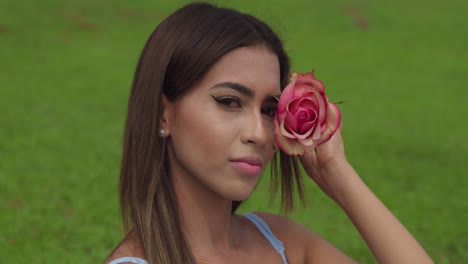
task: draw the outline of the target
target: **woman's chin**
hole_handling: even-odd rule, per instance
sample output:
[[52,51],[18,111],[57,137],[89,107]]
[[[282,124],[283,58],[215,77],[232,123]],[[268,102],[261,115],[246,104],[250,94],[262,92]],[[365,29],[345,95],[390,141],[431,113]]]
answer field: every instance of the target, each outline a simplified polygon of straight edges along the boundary
[[224,193],[223,195],[225,199],[235,201],[243,201],[248,199],[252,193],[254,188],[252,187],[244,187],[240,188],[231,188],[225,192]]

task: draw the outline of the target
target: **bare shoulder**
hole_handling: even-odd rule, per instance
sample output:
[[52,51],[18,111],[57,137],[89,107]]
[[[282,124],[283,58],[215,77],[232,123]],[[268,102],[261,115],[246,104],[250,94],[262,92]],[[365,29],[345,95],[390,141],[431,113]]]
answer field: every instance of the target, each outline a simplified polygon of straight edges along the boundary
[[290,259],[289,263],[358,263],[350,258],[317,234],[303,225],[283,216],[275,214],[262,212],[254,212],[259,216],[269,225],[272,231],[277,238],[282,241],[286,249],[287,258]]
[[[130,234],[121,241],[108,256],[104,263],[106,264],[116,259],[122,258],[125,257],[134,257],[138,258],[145,259],[144,253],[140,245],[140,244],[135,236]],[[122,264],[130,263],[133,264],[133,262],[123,262]]]

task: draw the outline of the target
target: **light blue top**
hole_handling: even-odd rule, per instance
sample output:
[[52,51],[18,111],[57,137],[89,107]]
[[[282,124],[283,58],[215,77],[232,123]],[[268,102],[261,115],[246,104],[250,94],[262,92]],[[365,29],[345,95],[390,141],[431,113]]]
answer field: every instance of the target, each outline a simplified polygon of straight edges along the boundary
[[278,239],[276,237],[271,230],[266,222],[261,218],[257,215],[251,212],[243,215],[243,216],[249,220],[256,225],[256,226],[259,230],[265,237],[279,254],[282,258],[284,264],[288,264],[287,261],[285,254],[285,249],[283,243]]
[[[243,215],[242,216],[251,221],[265,237],[274,248],[278,252],[282,258],[284,264],[287,264],[285,253],[285,249],[283,243],[277,239],[265,221],[257,215],[251,212]],[[148,264],[147,261],[140,258],[134,257],[124,257],[113,260],[108,264],[116,264],[128,262],[138,264]]]
[[128,262],[138,264],[147,264],[149,263],[145,260],[140,258],[134,257],[123,257],[114,260],[109,263],[110,264],[116,264]]

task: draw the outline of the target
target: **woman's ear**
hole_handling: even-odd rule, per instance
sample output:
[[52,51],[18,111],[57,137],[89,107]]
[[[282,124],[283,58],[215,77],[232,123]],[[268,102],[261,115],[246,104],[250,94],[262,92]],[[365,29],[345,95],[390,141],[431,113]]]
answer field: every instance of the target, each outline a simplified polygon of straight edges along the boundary
[[166,137],[170,135],[171,122],[173,118],[173,103],[169,101],[165,95],[163,95],[162,98],[162,108],[163,106],[162,118],[159,132],[161,137]]

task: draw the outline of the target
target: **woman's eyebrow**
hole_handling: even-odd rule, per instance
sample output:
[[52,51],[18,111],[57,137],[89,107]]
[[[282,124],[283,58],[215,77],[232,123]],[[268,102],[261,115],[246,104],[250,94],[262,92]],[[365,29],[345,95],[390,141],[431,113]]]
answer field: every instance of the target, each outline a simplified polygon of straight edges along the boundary
[[[234,90],[252,99],[255,95],[255,91],[243,85],[238,83],[228,82],[223,82],[215,85],[211,88],[229,88]],[[277,95],[271,95],[266,97],[265,101],[267,102],[271,102],[275,103],[279,102],[279,97],[280,99],[281,94]]]
[[255,91],[243,85],[238,83],[228,82],[223,82],[215,85],[211,88],[220,88],[224,87],[225,88],[229,88],[234,90],[250,98],[253,98],[255,95]]

